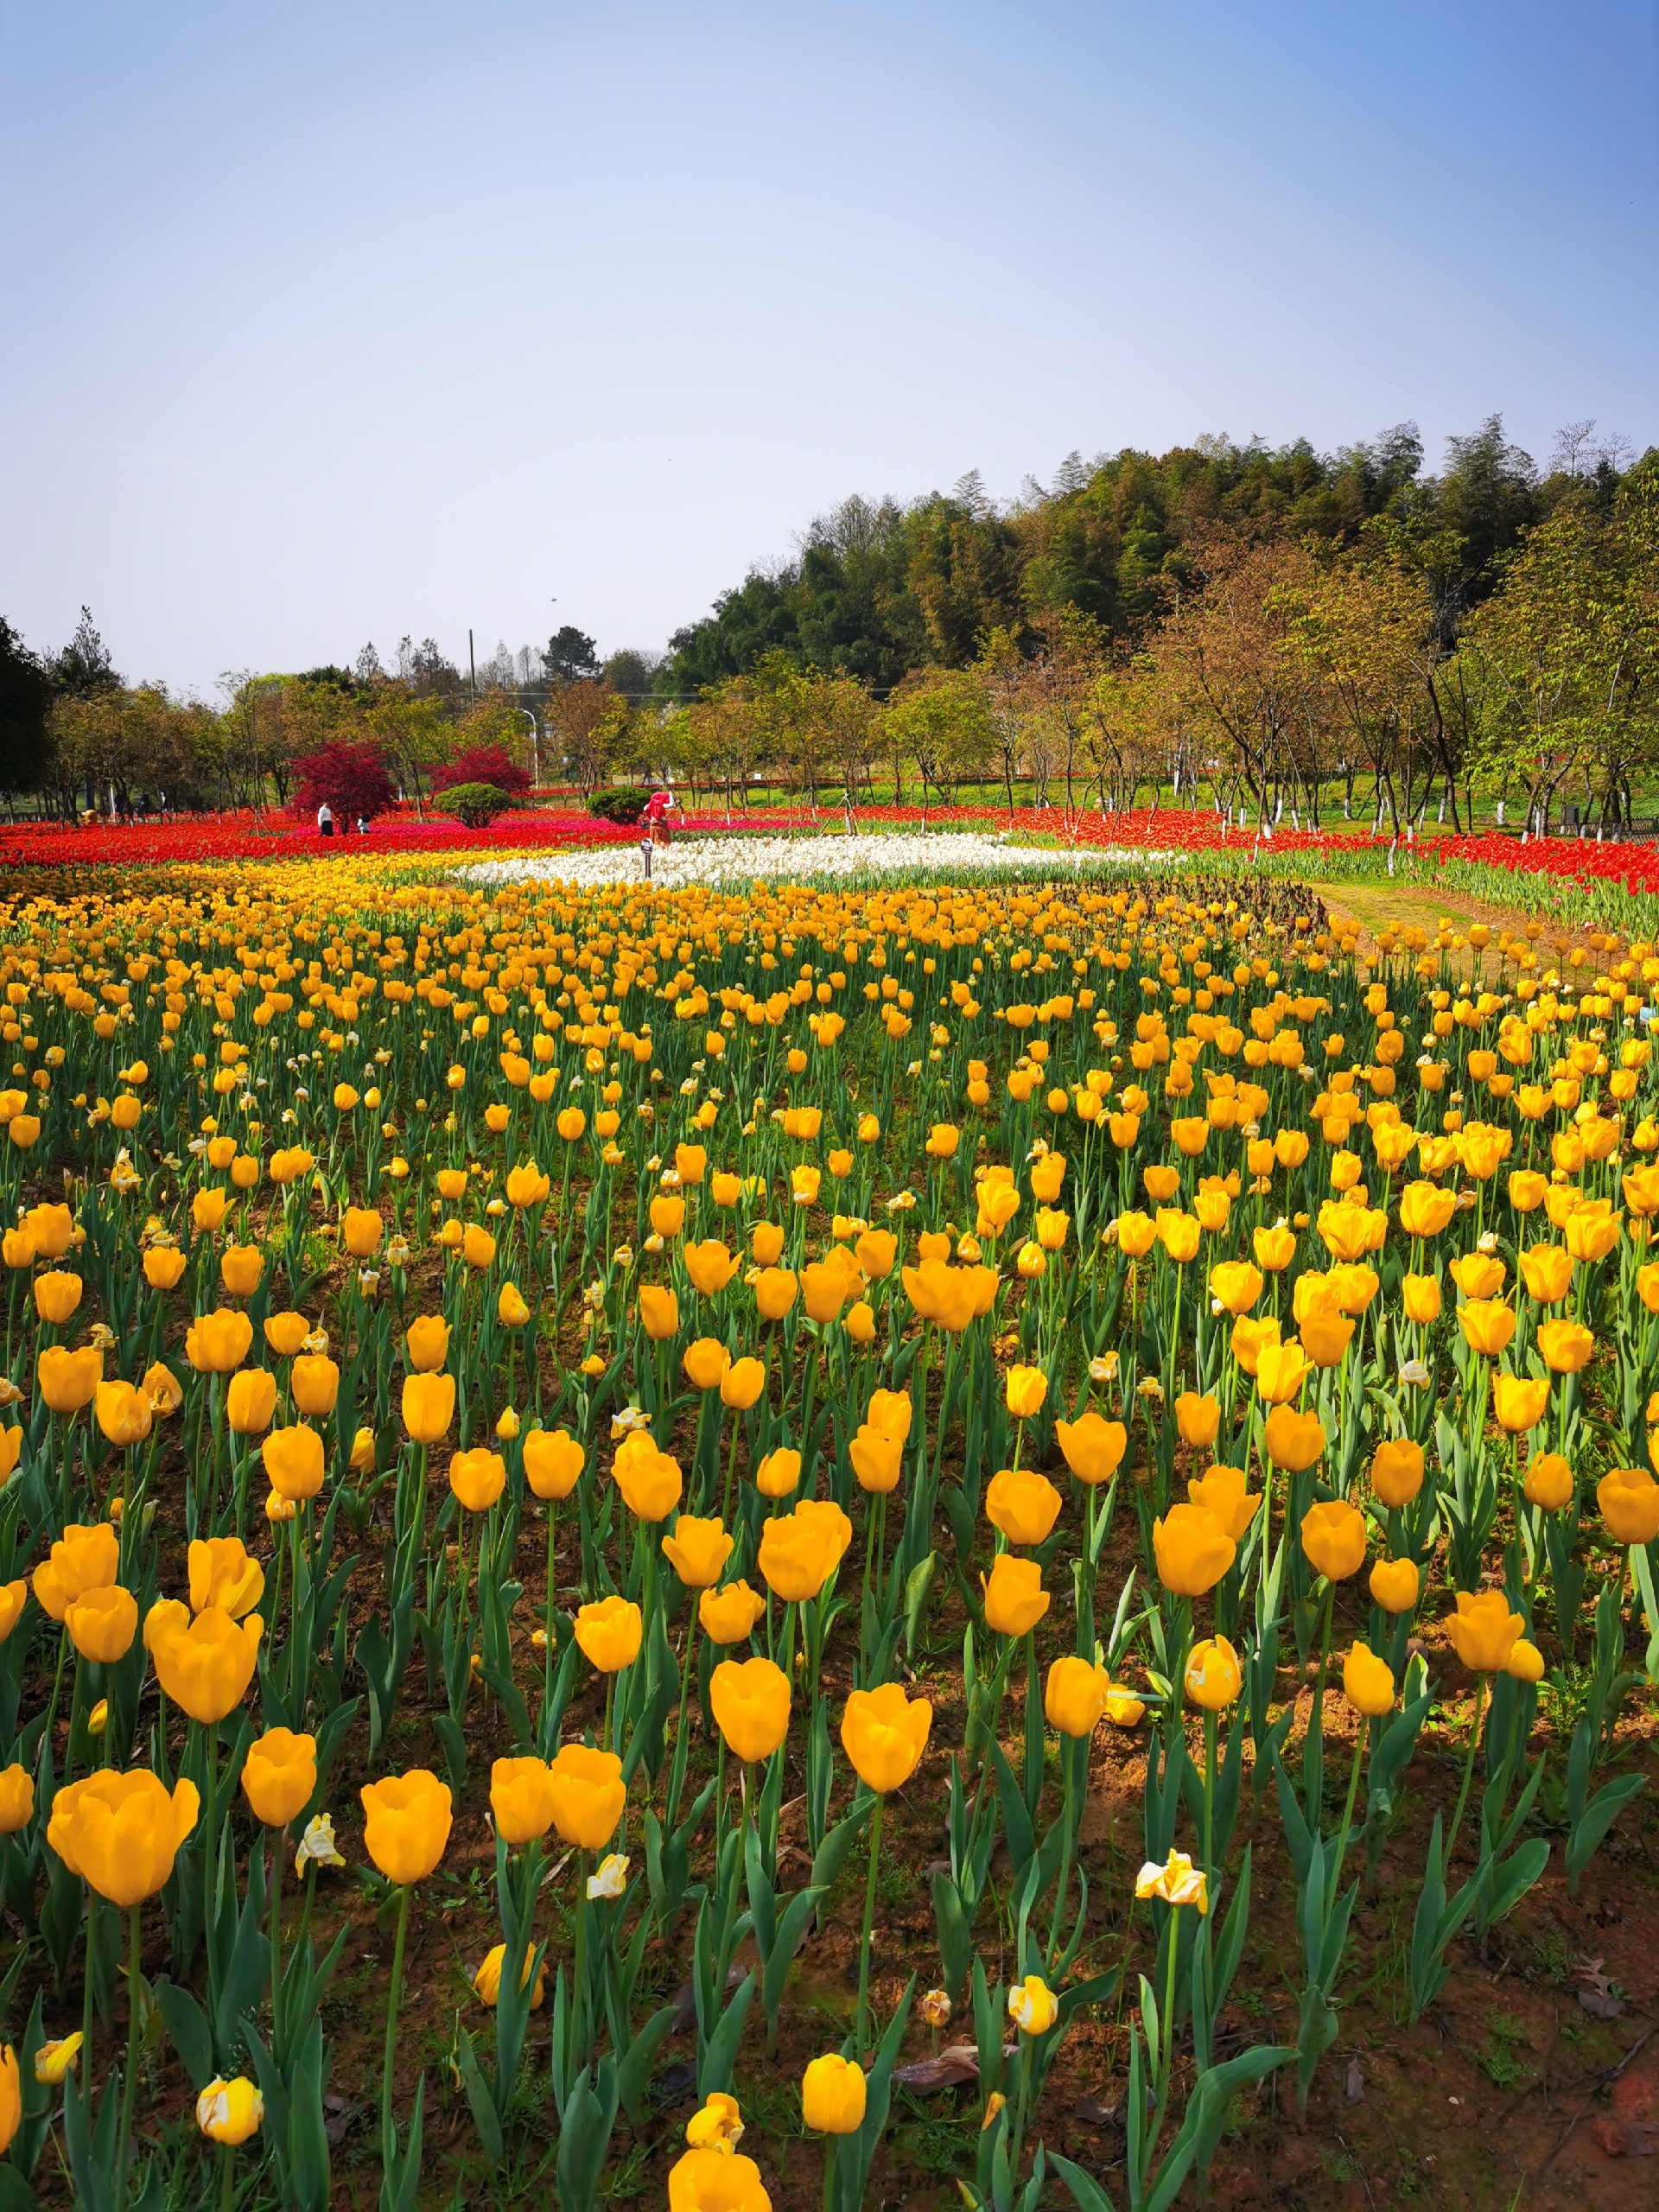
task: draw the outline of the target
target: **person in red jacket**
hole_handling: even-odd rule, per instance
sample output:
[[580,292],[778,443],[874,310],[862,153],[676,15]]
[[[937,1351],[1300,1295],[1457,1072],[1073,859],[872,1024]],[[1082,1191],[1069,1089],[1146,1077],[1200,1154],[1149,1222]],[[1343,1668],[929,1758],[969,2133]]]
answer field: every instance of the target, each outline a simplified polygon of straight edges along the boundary
[[677,808],[678,801],[671,791],[657,790],[652,793],[645,808],[645,817],[653,845],[666,847],[671,842],[671,824],[668,818],[671,811]]

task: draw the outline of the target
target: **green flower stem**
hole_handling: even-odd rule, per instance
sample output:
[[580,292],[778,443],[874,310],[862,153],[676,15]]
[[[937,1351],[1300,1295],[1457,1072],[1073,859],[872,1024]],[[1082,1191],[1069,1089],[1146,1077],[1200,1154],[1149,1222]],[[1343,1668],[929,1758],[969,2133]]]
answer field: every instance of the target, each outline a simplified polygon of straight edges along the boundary
[[382,2139],[384,2168],[389,2175],[397,2154],[397,2139],[393,2113],[396,2044],[411,1891],[406,1884],[400,1889],[385,2045],[382,2102]]
[[1337,1849],[1329,1873],[1325,1904],[1325,1917],[1328,1922],[1340,1884],[1343,1865],[1346,1852],[1363,1755],[1370,1724],[1363,1715],[1357,1733],[1349,1785],[1338,1839]]
[[273,2044],[279,2056],[284,2049],[281,2010],[282,1996],[282,1916],[283,1872],[288,1830],[285,1824],[279,1831],[276,1841],[269,1904]]
[[[587,2063],[589,2044],[587,2033],[588,1910],[587,1893],[588,1853],[585,1849],[577,1850],[577,1860],[572,2030],[583,2067]],[[565,2088],[567,2095],[575,2074],[567,2063]]]
[[554,1634],[553,1621],[556,1592],[556,1501],[550,1500],[547,1510],[546,1580],[544,1608],[544,1671],[543,1710],[550,1704],[554,1668]]
[[93,2046],[96,2021],[94,2006],[97,1894],[89,1884],[83,1883],[86,1893],[86,1926],[84,1961],[82,2076],[87,2099],[91,2098],[93,2078]]
[[689,1592],[690,1610],[681,1668],[681,1683],[675,1744],[675,1758],[670,1771],[670,1783],[665,1810],[665,1827],[671,1832],[676,1819],[685,1770],[687,1714],[691,1662],[698,1625],[697,1602],[699,1592]]
[[1487,1676],[1483,1673],[1478,1678],[1476,1705],[1466,1754],[1465,1768],[1453,1820],[1445,1848],[1443,1868],[1449,1870],[1470,1789],[1476,1752],[1479,1742],[1487,1688]]
[[1046,1973],[1052,1973],[1063,1931],[1065,1900],[1071,1872],[1076,1827],[1072,1756],[1069,1742],[1064,1742],[1061,1748],[1061,1763],[1064,1785],[1063,1845],[1054,1916],[1046,1963]]
[[1017,2095],[1009,2164],[1010,2175],[1018,2177],[1030,2089],[1033,2037],[1022,2031],[1020,2085]]
[[1172,1904],[1169,1928],[1169,1948],[1163,2012],[1160,2022],[1161,2050],[1158,2061],[1158,2085],[1154,2115],[1145,2141],[1148,2163],[1155,2152],[1168,2101],[1173,2067],[1174,2010],[1179,1948],[1179,1904]]
[[217,1805],[219,1722],[207,1723],[207,1785],[205,1796],[206,1822],[203,1842],[204,1916],[204,1948],[211,1967],[213,1923],[217,1883],[218,1843]]
[[[123,2084],[117,2164],[115,2201],[118,2207],[124,2208],[127,2202],[127,2183],[138,2056],[138,2012],[137,1993],[140,1967],[140,1907],[136,1904],[129,1909],[128,2042],[125,2078]],[[90,2069],[87,2077],[90,2094]]]
[[876,1795],[870,1823],[867,1886],[860,1954],[857,2005],[854,2053],[861,2067],[866,2064],[868,1975],[880,1843],[884,1803],[883,1796]]

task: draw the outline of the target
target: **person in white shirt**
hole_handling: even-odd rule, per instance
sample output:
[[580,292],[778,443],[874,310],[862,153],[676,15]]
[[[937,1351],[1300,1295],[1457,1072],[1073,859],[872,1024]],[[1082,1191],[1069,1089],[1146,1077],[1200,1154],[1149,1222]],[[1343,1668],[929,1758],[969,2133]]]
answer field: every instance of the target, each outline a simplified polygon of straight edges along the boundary
[[334,833],[334,818],[329,806],[325,800],[319,807],[316,817],[318,833],[324,836],[332,836]]

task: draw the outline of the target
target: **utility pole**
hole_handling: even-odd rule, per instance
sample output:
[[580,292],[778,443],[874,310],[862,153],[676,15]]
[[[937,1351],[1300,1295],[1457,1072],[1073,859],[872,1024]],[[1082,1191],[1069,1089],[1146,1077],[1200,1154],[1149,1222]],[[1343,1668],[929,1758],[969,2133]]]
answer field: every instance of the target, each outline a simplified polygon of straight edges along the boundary
[[474,632],[469,626],[468,635],[469,673],[473,705],[476,706],[477,702],[475,662],[474,645]]

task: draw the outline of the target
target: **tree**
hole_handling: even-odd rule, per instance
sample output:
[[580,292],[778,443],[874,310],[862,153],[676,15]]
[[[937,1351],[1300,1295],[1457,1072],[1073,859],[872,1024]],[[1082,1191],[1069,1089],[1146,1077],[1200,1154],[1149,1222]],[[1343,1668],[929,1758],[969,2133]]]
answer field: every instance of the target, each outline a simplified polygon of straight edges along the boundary
[[458,706],[464,686],[457,666],[444,655],[435,640],[429,637],[416,648],[407,633],[398,644],[397,678],[411,697],[440,700],[453,707]]
[[1287,582],[1275,593],[1274,610],[1291,620],[1289,650],[1299,658],[1308,681],[1299,705],[1302,719],[1332,705],[1343,738],[1338,765],[1347,782],[1351,806],[1354,766],[1362,758],[1374,775],[1376,828],[1386,801],[1395,835],[1427,805],[1436,769],[1441,772],[1458,829],[1456,727],[1440,712],[1433,680],[1437,653],[1433,607],[1423,579],[1398,560],[1345,558]]
[[46,774],[49,756],[47,715],[51,696],[51,683],[40,661],[6,620],[0,616],[0,786],[9,794],[39,788]]
[[450,760],[434,772],[434,796],[448,796],[457,785],[474,784],[490,786],[514,798],[528,798],[531,789],[530,774],[499,744],[473,744],[456,753]]
[[1040,645],[1027,671],[1027,685],[1032,709],[1028,724],[1028,742],[1042,747],[1044,779],[1055,764],[1064,779],[1068,828],[1073,826],[1077,805],[1074,780],[1079,765],[1099,671],[1103,664],[1105,641],[1098,621],[1078,608],[1068,605],[1041,616],[1033,626]]
[[454,724],[448,699],[442,691],[411,692],[402,684],[385,683],[376,686],[363,720],[374,747],[392,770],[404,795],[413,799],[418,819],[424,819],[423,785],[450,757],[454,743]]
[[1503,586],[1468,624],[1466,644],[1480,671],[1489,705],[1478,742],[1481,765],[1488,774],[1525,789],[1529,821],[1547,830],[1554,798],[1571,779],[1580,779],[1586,801],[1599,806],[1604,825],[1631,822],[1634,772],[1659,759],[1659,454],[1649,454],[1619,486],[1611,515],[1603,515],[1593,501],[1567,500],[1529,535],[1509,566]]
[[48,664],[48,672],[54,691],[79,699],[120,689],[122,679],[113,667],[111,657],[93,622],[88,607],[83,604],[78,626],[72,639]]
[[73,810],[79,785],[91,804],[100,804],[106,792],[112,792],[118,810],[128,811],[140,790],[149,795],[167,794],[175,803],[191,795],[203,772],[213,771],[221,739],[219,720],[206,708],[174,702],[160,686],[104,687],[58,697],[51,709],[50,724],[60,791],[67,810]]
[[804,730],[815,764],[820,759],[837,773],[842,785],[844,812],[849,833],[855,827],[854,810],[860,785],[866,776],[877,743],[878,729],[875,705],[864,686],[849,677],[812,679],[804,690]]
[[390,810],[394,803],[394,791],[385,760],[373,742],[334,741],[295,762],[300,780],[296,808],[302,815],[311,814],[326,803],[337,818],[348,824],[360,817],[369,820]]
[[547,706],[548,719],[563,768],[585,797],[609,773],[620,722],[613,709],[620,706],[625,716],[627,703],[597,680],[572,681],[561,684],[550,693]]
[[601,673],[594,639],[570,625],[562,626],[550,639],[542,659],[547,682],[556,686],[596,680]]
[[624,648],[611,655],[603,664],[602,677],[606,685],[625,696],[634,706],[650,698],[657,672],[663,664],[662,655],[632,648]]
[[918,671],[897,690],[881,717],[880,739],[893,762],[896,799],[902,804],[902,762],[906,756],[914,762],[922,783],[925,820],[930,788],[940,803],[949,804],[959,782],[982,777],[995,756],[995,741],[986,688],[975,671],[932,669]]
[[1242,778],[1262,819],[1269,822],[1299,788],[1316,820],[1321,769],[1317,734],[1319,723],[1295,627],[1305,594],[1319,575],[1311,554],[1300,548],[1269,542],[1251,545],[1217,531],[1194,543],[1202,589],[1184,593],[1156,641],[1157,664],[1177,690],[1179,708],[1202,734],[1208,751],[1220,750],[1232,770],[1226,804]]

